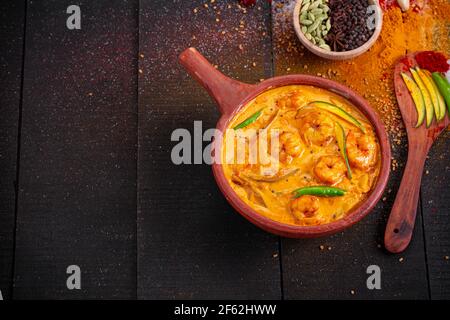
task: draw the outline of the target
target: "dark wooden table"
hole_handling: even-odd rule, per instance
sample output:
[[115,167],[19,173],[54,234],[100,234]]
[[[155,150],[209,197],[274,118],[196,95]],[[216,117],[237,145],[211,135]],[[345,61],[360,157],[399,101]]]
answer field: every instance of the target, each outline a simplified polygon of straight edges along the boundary
[[[201,120],[205,129],[214,127],[219,115],[211,99],[177,64],[177,55],[187,46],[195,46],[226,74],[250,83],[285,72],[283,55],[272,48],[275,34],[271,5],[265,1],[245,12],[232,1],[106,1],[68,0],[10,1],[0,3],[0,111],[0,289],[4,299],[63,298],[73,299],[88,298],[159,299],[163,298],[340,299],[364,298],[385,299],[411,298],[438,299],[450,297],[450,249],[448,132],[437,142],[426,165],[414,237],[407,251],[399,255],[388,254],[382,247],[383,230],[396,192],[388,193],[369,216],[352,228],[330,237],[311,240],[284,239],[261,231],[234,212],[217,188],[208,165],[173,165],[170,159],[172,130],[183,127],[192,132],[194,120]],[[369,290],[366,286],[368,265],[378,265],[382,272],[382,290]],[[81,7],[81,30],[68,30],[66,9],[72,3]],[[79,265],[82,273],[81,290],[67,290],[68,265]],[[389,188],[396,191],[401,174],[400,169],[391,176]],[[404,162],[406,151],[404,146],[396,155]],[[203,10],[201,15],[193,14],[195,8]]]

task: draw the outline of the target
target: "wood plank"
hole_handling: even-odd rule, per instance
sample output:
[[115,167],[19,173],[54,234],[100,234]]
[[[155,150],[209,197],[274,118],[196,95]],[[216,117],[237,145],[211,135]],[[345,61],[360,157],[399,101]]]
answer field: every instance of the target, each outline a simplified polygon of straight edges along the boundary
[[[365,219],[353,227],[343,232],[327,238],[302,241],[284,240],[282,246],[284,290],[286,299],[429,299],[423,243],[423,235],[420,215],[417,220],[417,226],[410,246],[404,253],[397,255],[388,254],[382,246],[383,235],[387,217],[385,213],[392,205],[394,199],[391,197],[381,204]],[[368,277],[367,268],[371,265],[378,265],[381,270],[381,290],[368,290],[366,283]],[[320,246],[325,247],[322,251]]]
[[25,12],[25,1],[17,1],[12,0],[0,2],[0,36],[2,43],[0,50],[0,136],[0,258],[0,289],[4,299],[9,299],[11,295],[13,272],[15,213],[15,192],[17,164],[17,145],[19,125],[20,101],[22,74],[23,43]]
[[[202,88],[191,79],[177,63],[177,55],[187,47],[194,46],[228,75],[249,82],[255,82],[271,73],[271,56],[269,32],[269,7],[260,8],[239,9],[236,2],[217,2],[204,7],[204,1],[140,1],[140,52],[144,57],[139,61],[142,72],[139,83],[138,220],[138,298],[240,299],[245,298],[277,299],[281,297],[278,249],[278,238],[256,228],[239,216],[226,201],[218,189],[208,165],[173,165],[169,154],[175,143],[170,141],[172,131],[177,128],[185,128],[192,133],[194,120],[202,121],[204,130],[214,127],[219,115],[213,103]],[[241,19],[246,27],[239,27]]]
[[[404,298],[425,299],[429,298],[421,214],[418,214],[413,240],[408,250],[399,255],[390,255],[382,248],[385,225],[399,184],[406,155],[406,141],[404,137],[399,146],[394,148],[393,155],[400,165],[400,169],[393,172],[384,196],[386,200],[380,202],[372,213],[362,221],[348,230],[327,238],[308,240],[291,240],[283,239],[281,252],[282,260],[284,296],[287,299],[395,299]],[[291,19],[294,0],[272,1],[273,9],[272,13],[273,19],[274,65],[275,75],[281,75],[291,73],[303,73],[315,75],[325,75],[332,66],[331,62],[314,56],[301,46],[293,30]],[[368,290],[366,284],[368,265],[378,265],[381,270],[381,290]]]
[[449,209],[450,197],[449,193],[450,169],[448,160],[450,155],[450,131],[448,131],[442,133],[440,138],[436,141],[429,154],[425,167],[425,172],[422,182],[422,199],[423,217],[429,274],[431,297],[433,299],[450,299],[450,230]]
[[[136,296],[136,206],[137,98],[138,4],[135,0],[102,2],[94,1],[77,1],[81,9],[81,30],[67,30],[66,25],[66,9],[73,1],[48,1],[28,1],[23,117],[20,168],[14,298],[132,298]],[[81,290],[68,290],[66,286],[66,267],[77,264],[81,269]]]

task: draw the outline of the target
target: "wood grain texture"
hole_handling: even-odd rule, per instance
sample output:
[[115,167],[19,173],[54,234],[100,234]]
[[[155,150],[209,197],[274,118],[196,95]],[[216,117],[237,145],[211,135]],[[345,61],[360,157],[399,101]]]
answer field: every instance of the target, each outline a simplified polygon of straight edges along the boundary
[[[28,7],[23,112],[17,228],[14,298],[24,299],[33,298],[134,298],[136,294],[136,197],[137,67],[138,31],[137,1],[109,1],[109,3],[79,0],[81,11],[81,30],[67,30],[66,25],[66,9],[73,1],[28,1]],[[81,290],[67,290],[66,285],[66,268],[73,264],[81,266]]]
[[[203,1],[140,1],[140,48],[141,58],[139,67],[142,72],[139,82],[139,145],[138,168],[138,297],[142,299],[182,298],[233,299],[253,298],[276,299],[281,298],[278,247],[278,238],[256,228],[239,216],[228,204],[218,189],[209,165],[174,165],[171,160],[171,149],[177,142],[171,142],[171,133],[178,128],[184,128],[193,133],[194,120],[202,121],[203,129],[214,128],[220,114],[204,89],[194,82],[178,63],[178,55],[189,46],[194,46],[224,73],[250,83],[257,81],[270,71],[270,40],[268,32],[268,8],[255,9],[245,14],[237,6],[237,2],[230,2],[230,9],[225,1],[218,1],[207,8],[203,7]],[[239,27],[239,20],[256,27],[251,34],[244,35],[234,29]]]
[[[73,1],[28,1],[28,11],[19,189],[15,285],[11,291],[13,276],[14,187],[16,172],[24,15],[24,1],[2,1],[0,5],[0,36],[2,43],[0,50],[0,242],[0,289],[4,298],[161,298],[363,299],[450,298],[450,241],[449,204],[448,130],[434,145],[427,160],[412,242],[404,253],[392,256],[381,247],[388,214],[398,188],[406,157],[406,138],[393,152],[401,167],[392,174],[385,197],[371,214],[352,228],[331,237],[306,240],[281,239],[263,232],[246,221],[233,210],[218,189],[209,165],[173,165],[170,160],[171,134],[175,128],[186,128],[192,133],[194,120],[202,120],[204,129],[215,127],[219,112],[207,93],[176,63],[179,52],[193,45],[228,76],[250,83],[272,76],[300,72],[314,74],[328,70],[327,62],[307,53],[301,56],[272,45],[287,37],[286,30],[293,31],[289,21],[283,22],[283,30],[270,29],[273,23],[266,0],[245,11],[234,1],[219,1],[205,8],[204,1],[140,1],[141,12],[138,17],[138,0],[116,1],[78,1],[82,11],[82,31],[68,31],[65,26],[66,9]],[[66,266],[77,263],[82,269],[82,291],[66,290]],[[366,268],[372,264],[380,265],[382,273],[382,290],[368,290]],[[273,0],[273,5],[294,2]]]
[[[406,298],[429,299],[426,263],[422,228],[415,228],[412,245],[402,255],[392,255],[383,250],[383,237],[388,213],[391,207],[400,182],[401,172],[397,170],[392,172],[388,186],[383,197],[385,201],[380,201],[374,211],[358,224],[340,234],[321,239],[297,241],[283,239],[281,253],[282,259],[284,298],[289,299],[395,299]],[[289,73],[324,74],[324,70],[331,68],[331,62],[320,58],[305,50],[293,50],[302,46],[292,33],[291,21],[280,13],[273,16],[281,20],[272,22],[273,27],[274,64],[275,76]],[[373,264],[378,265],[382,273],[382,290],[368,290],[366,284],[366,268]],[[406,156],[406,139],[400,144],[404,147],[393,150],[393,157],[404,167]],[[274,11],[288,10],[294,1],[273,1]],[[421,227],[421,216],[419,215],[417,224]]]
[[[417,228],[409,248],[402,255],[392,255],[386,252],[382,245],[383,233],[387,217],[384,213],[392,203],[394,199],[390,199],[382,204],[360,223],[342,233],[327,238],[296,242],[289,240],[283,240],[282,249],[283,264],[284,294],[286,299],[429,299],[426,267],[423,246],[423,234],[421,228]],[[368,277],[367,268],[371,265],[378,265],[381,270],[381,290],[368,290],[366,282]],[[417,223],[422,223],[419,216]]]
[[449,215],[450,209],[450,196],[448,192],[450,177],[449,156],[450,158],[450,131],[446,130],[435,143],[431,149],[425,167],[425,173],[422,180],[422,199],[423,217],[428,267],[431,295],[432,299],[450,299],[450,219]]
[[[418,209],[417,226],[414,231],[413,239],[408,249],[400,255],[394,255],[387,252],[383,246],[383,236],[389,212],[395,197],[395,191],[399,187],[402,170],[397,170],[391,173],[391,177],[384,195],[385,200],[379,202],[375,209],[363,220],[351,228],[339,234],[326,238],[304,241],[283,240],[282,247],[284,290],[285,299],[429,299],[426,264],[420,205]],[[365,272],[370,265],[378,265],[381,270],[381,290],[369,290],[366,285],[366,281],[369,275]],[[395,152],[395,158],[402,159],[400,163],[404,165],[406,150]]]
[[0,49],[0,172],[0,289],[4,299],[9,299],[11,295],[13,272],[14,244],[15,212],[15,193],[17,166],[17,144],[19,129],[20,97],[21,93],[23,46],[25,11],[25,1],[0,1],[0,38],[2,42]]

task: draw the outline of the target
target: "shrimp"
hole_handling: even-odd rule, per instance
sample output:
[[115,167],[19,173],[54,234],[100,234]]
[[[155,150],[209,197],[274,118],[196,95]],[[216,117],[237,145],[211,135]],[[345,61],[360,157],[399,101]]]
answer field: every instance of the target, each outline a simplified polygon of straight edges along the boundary
[[304,149],[302,147],[301,141],[299,136],[298,133],[294,132],[284,131],[286,132],[281,133],[279,137],[280,144],[283,151],[287,154],[292,157],[298,157],[302,154]]
[[284,97],[278,100],[276,103],[279,108],[284,109],[284,108],[289,109],[293,108],[295,109],[299,107],[303,104],[305,103],[305,97],[303,96],[299,93],[294,93],[294,94],[287,96]]
[[319,208],[319,200],[317,197],[309,195],[304,195],[300,197],[293,200],[290,205],[291,212],[298,220],[302,220],[304,218],[310,218],[314,216],[318,212]]
[[374,166],[377,160],[377,153],[378,147],[376,142],[373,136],[354,131],[350,131],[347,137],[347,149],[348,159],[351,165],[363,170],[368,170]]
[[335,135],[334,128],[334,123],[331,118],[327,116],[321,112],[314,111],[310,111],[305,115],[300,115],[301,122],[300,129],[303,134],[304,139],[308,144],[312,144],[320,146],[325,146],[329,144],[333,139]]
[[342,157],[338,156],[322,156],[315,165],[314,170],[315,175],[322,181],[326,183],[334,185],[342,181],[346,173],[347,169]]

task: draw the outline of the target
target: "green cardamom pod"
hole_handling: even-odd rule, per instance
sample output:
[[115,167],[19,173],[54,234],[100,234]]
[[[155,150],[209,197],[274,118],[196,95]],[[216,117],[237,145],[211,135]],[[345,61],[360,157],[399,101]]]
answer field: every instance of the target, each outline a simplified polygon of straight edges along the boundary
[[322,22],[322,20],[320,19],[316,19],[316,21],[314,21],[314,23],[308,27],[308,32],[311,32],[318,28],[318,27]]
[[317,1],[312,2],[309,7],[310,10],[318,8],[318,6],[323,2],[320,0],[315,0]]
[[309,9],[310,5],[310,3],[305,3],[307,4],[303,5],[302,9],[301,7],[301,12],[305,12]]
[[325,44],[321,44],[320,46],[319,44],[319,47],[325,50],[330,51],[331,51],[331,49],[329,45]]
[[325,14],[317,14],[316,16],[315,14],[315,19],[320,19],[324,20],[328,18],[329,17]]

